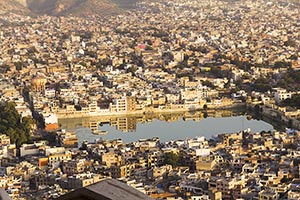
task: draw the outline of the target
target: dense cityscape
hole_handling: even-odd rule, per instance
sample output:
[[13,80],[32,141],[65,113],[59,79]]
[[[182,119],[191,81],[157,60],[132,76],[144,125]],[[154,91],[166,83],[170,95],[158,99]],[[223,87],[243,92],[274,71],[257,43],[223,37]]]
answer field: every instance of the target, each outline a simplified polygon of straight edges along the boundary
[[[300,37],[300,3],[296,1],[237,1],[215,0],[206,1],[192,0],[137,1],[135,8],[109,16],[90,15],[85,17],[40,15],[34,16],[11,13],[0,14],[0,185],[11,199],[62,199],[71,192],[110,179],[117,179],[154,199],[187,199],[191,200],[210,199],[300,199],[300,179],[299,175],[300,149],[298,144],[300,139],[300,61],[299,57]],[[116,138],[112,140],[102,139],[99,123],[108,123],[126,132],[134,131],[137,123],[159,118],[170,121],[184,117],[200,120],[210,115],[223,116],[231,109],[243,110],[250,118],[266,120],[281,130],[254,132],[246,128],[235,133],[220,133],[217,137],[207,138],[200,135],[194,138],[187,138],[183,135],[182,140],[162,141],[158,137],[144,138],[128,143]],[[94,134],[99,134],[99,139],[80,143],[75,132],[61,127],[60,120],[84,118],[97,122],[89,126]]]

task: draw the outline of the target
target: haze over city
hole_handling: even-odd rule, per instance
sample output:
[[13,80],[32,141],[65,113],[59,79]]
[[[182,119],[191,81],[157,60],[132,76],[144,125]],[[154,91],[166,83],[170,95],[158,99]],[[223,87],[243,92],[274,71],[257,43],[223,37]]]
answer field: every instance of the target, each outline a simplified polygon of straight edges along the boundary
[[284,199],[292,200],[300,199],[299,173],[300,153],[299,145],[300,135],[300,64],[299,53],[300,41],[300,2],[296,0],[282,1],[252,0],[159,0],[155,1],[129,0],[0,0],[0,191],[0,198],[5,199],[56,199],[60,200],[71,199],[177,199],[186,200],[267,199],[271,200]]

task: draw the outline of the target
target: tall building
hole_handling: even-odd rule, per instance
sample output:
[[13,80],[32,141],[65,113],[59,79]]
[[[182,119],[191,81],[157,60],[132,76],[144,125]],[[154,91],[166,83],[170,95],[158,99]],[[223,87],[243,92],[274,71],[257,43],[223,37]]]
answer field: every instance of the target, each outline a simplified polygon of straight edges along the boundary
[[292,92],[288,92],[286,89],[276,88],[276,92],[275,92],[274,96],[276,103],[279,103],[284,100],[292,97]]
[[127,111],[135,111],[136,109],[136,101],[135,97],[126,97],[127,101]]
[[136,102],[135,97],[125,97],[125,96],[119,99],[115,99],[113,103],[110,106],[111,111],[116,112],[122,112],[135,111],[136,109]]

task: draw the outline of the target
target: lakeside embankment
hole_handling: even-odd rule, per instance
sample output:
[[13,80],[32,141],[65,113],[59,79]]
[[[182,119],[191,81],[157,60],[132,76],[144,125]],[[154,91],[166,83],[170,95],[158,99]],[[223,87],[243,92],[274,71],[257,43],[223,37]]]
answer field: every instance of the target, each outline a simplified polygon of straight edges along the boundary
[[259,120],[262,120],[268,123],[273,125],[273,126],[276,130],[285,131],[287,127],[288,128],[299,130],[300,126],[300,122],[298,119],[284,115],[286,114],[280,110],[270,106],[254,104],[247,104],[247,110],[252,117]]

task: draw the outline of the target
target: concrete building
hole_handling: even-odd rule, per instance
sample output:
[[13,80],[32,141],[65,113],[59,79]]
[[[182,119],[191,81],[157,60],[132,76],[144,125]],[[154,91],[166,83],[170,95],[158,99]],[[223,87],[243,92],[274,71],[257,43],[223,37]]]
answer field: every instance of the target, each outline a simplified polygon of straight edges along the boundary
[[270,190],[261,190],[263,191],[259,192],[259,200],[275,200],[279,199],[279,195],[276,191]]
[[279,103],[284,100],[292,97],[292,92],[289,92],[285,89],[278,88],[275,93],[274,96],[276,103]]

